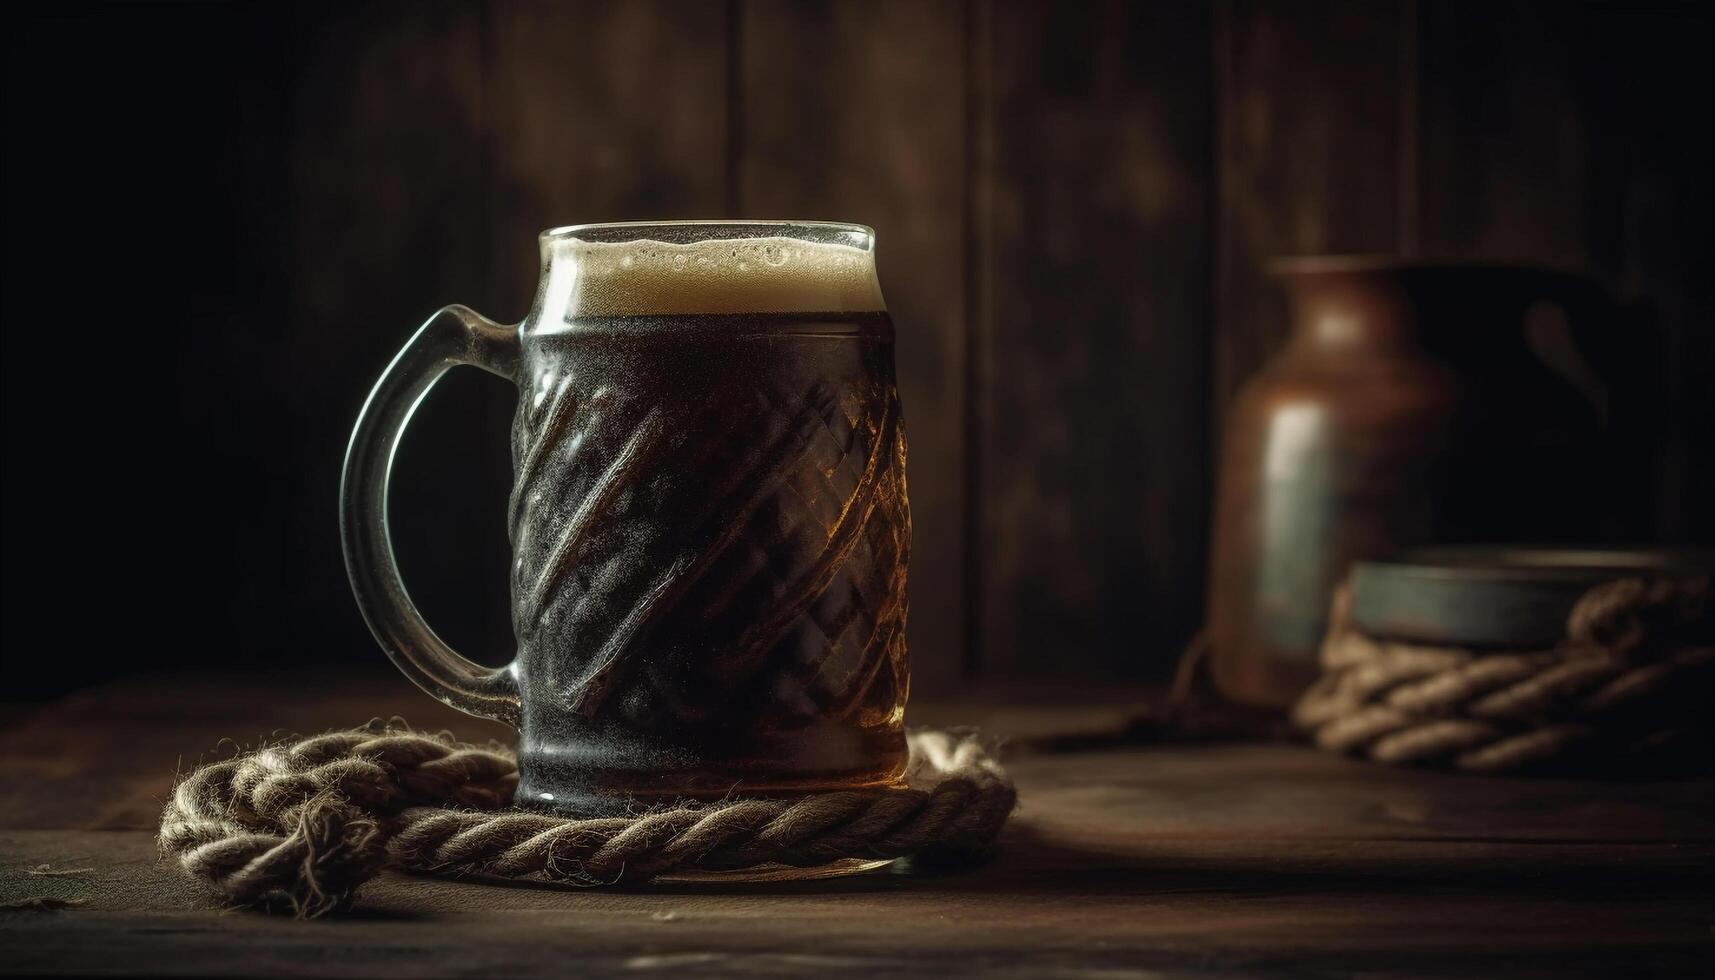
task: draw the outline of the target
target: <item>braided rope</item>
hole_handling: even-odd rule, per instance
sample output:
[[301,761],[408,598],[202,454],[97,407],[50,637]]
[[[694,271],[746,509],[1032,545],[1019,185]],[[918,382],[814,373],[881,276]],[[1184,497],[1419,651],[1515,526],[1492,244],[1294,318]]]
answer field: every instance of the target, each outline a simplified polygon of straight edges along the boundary
[[1569,615],[1565,639],[1552,650],[1494,652],[1378,640],[1360,632],[1351,624],[1349,586],[1336,590],[1321,657],[1324,674],[1293,707],[1292,720],[1323,748],[1391,764],[1438,765],[1473,771],[1498,772],[1571,759],[1635,760],[1646,753],[1664,754],[1670,745],[1685,750],[1692,762],[1710,763],[1708,709],[1715,686],[1715,627],[1711,615],[1712,588],[1708,579],[1654,581],[1623,579],[1598,585],[1582,596]]
[[848,858],[891,858],[933,851],[950,855],[979,853],[991,844],[1016,804],[1016,791],[1001,765],[974,739],[927,731],[910,733],[909,788],[853,789],[786,799],[739,799],[703,805],[685,804],[624,817],[577,819],[510,809],[518,773],[512,753],[389,725],[374,724],[253,751],[197,769],[177,783],[163,814],[158,843],[190,875],[211,884],[235,905],[288,909],[309,918],[348,908],[362,884],[386,868],[433,874],[480,874],[602,885],[689,870],[734,870],[769,864],[812,868]]

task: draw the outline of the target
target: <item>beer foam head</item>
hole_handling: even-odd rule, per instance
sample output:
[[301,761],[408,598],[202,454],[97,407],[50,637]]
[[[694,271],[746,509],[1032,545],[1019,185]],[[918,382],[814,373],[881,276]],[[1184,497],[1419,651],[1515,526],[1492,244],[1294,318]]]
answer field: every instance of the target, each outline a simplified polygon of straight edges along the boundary
[[582,235],[579,229],[548,233],[542,240],[549,273],[543,307],[569,317],[649,316],[698,314],[791,313],[854,313],[886,310],[874,268],[873,237],[867,228],[841,225],[737,224],[685,224],[650,226],[594,226]]

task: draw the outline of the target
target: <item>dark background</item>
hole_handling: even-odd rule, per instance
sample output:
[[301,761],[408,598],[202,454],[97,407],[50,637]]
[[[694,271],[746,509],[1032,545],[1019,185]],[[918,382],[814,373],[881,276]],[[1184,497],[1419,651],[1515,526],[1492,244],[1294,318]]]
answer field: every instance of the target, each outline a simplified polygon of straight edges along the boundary
[[[1712,136],[1711,16],[1705,3],[1267,2],[506,2],[473,2],[230,5],[72,4],[7,16],[4,134],[4,698],[24,701],[127,672],[382,662],[350,600],[336,541],[335,496],[344,441],[369,384],[418,321],[450,300],[513,321],[529,306],[538,230],[575,221],[732,216],[848,219],[876,227],[883,283],[898,325],[916,530],[911,638],[919,689],[944,690],[970,678],[1159,679],[1200,622],[1215,437],[1234,389],[1283,339],[1286,312],[1263,262],[1282,253],[1366,252],[1547,263],[1587,270],[1644,312],[1624,326],[1661,359],[1651,387],[1665,405],[1641,471],[1655,541],[1715,542]],[[420,414],[399,455],[394,523],[408,582],[437,629],[474,658],[508,657],[503,520],[512,389],[478,372],[455,372]]]

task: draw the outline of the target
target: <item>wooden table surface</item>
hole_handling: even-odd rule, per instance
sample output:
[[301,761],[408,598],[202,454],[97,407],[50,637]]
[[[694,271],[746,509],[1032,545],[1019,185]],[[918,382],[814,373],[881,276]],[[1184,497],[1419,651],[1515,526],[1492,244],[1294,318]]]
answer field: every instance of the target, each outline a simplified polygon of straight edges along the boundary
[[[152,830],[174,771],[218,750],[220,741],[347,725],[394,713],[474,739],[504,733],[440,708],[395,677],[357,675],[332,679],[155,682],[97,690],[0,718],[0,915],[0,973],[117,973],[409,976],[886,975],[899,976],[1577,976],[1702,974],[1715,951],[1715,783],[1705,780],[1620,783],[1470,777],[1372,767],[1292,746],[1253,744],[1088,747],[1068,753],[1030,749],[1039,736],[1117,731],[1129,707],[1124,693],[1052,697],[1034,706],[992,694],[957,703],[912,705],[914,724],[974,723],[1013,739],[1009,760],[1022,802],[995,861],[975,870],[938,876],[896,872],[782,886],[647,885],[601,890],[388,876],[368,887],[352,917],[312,922],[219,909],[156,854]],[[82,903],[53,912],[17,909],[37,897]]]

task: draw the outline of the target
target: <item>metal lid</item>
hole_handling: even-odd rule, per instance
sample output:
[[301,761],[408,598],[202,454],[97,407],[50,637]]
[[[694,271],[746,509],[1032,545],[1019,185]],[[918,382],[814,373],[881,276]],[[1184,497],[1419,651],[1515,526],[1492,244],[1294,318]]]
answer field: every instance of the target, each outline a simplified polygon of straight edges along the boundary
[[1515,647],[1550,646],[1563,637],[1568,614],[1581,595],[1592,586],[1622,577],[1683,578],[1715,573],[1715,552],[1690,549],[1624,549],[1488,547],[1418,549],[1385,561],[1357,562],[1352,573],[1352,621],[1357,628],[1377,638],[1462,646]]

